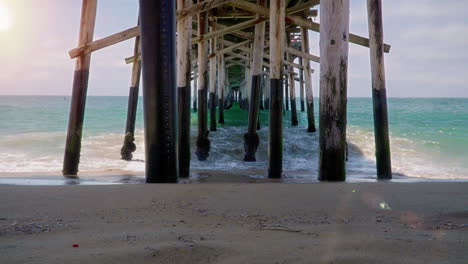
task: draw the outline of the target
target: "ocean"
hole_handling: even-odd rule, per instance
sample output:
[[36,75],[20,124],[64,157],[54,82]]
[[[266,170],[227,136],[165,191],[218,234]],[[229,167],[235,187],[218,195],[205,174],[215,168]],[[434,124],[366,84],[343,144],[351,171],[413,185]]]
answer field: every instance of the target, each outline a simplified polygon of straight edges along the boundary
[[[388,102],[392,153],[392,162],[395,181],[463,181],[468,180],[468,98],[390,98]],[[0,96],[0,184],[2,178],[10,179],[16,175],[47,176],[61,174],[70,100],[68,96]],[[143,177],[144,170],[143,117],[141,97],[139,102],[136,126],[136,141],[137,149],[134,155],[135,161],[129,162],[120,159],[120,149],[122,145],[126,119],[127,97],[97,97],[91,96],[87,98],[80,167],[80,173],[90,175],[103,173],[108,174],[132,173]],[[218,131],[210,132],[211,148],[210,156],[206,162],[199,162],[194,154],[195,148],[197,116],[192,112],[192,170],[197,171],[203,170],[246,171],[249,176],[259,178],[265,177],[267,169],[267,160],[268,112],[261,112],[261,129],[259,133],[261,142],[257,156],[257,162],[243,162],[243,135],[246,131],[247,121],[247,112],[234,107],[225,112],[226,123],[222,125],[218,124]],[[376,173],[374,151],[372,104],[371,98],[348,98],[348,126],[347,135],[349,147],[349,160],[347,164],[347,180],[352,181],[375,181]],[[306,114],[298,111],[299,127],[291,127],[290,112],[284,115],[284,181],[297,182],[312,182],[317,180],[318,146],[318,133],[306,133]],[[318,120],[318,101],[315,101],[316,115]]]

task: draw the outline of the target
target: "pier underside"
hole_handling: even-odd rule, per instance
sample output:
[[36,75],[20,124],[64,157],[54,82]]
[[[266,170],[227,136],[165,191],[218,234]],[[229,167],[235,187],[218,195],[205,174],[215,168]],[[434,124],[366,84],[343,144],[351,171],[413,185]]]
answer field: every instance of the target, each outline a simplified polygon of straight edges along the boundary
[[[382,7],[381,0],[368,0],[369,38],[350,33],[349,25],[350,1],[312,0],[210,0],[201,1],[183,0],[140,1],[140,12],[137,26],[98,40],[93,40],[97,0],[83,0],[79,47],[70,51],[70,58],[77,58],[77,63],[64,163],[63,175],[76,176],[78,172],[81,138],[91,53],[135,37],[135,49],[125,61],[133,66],[126,128],[122,150],[122,159],[131,160],[135,147],[133,141],[135,115],[141,71],[142,77],[145,117],[146,168],[147,182],[177,182],[178,178],[190,177],[190,160],[193,152],[200,161],[210,159],[210,137],[216,137],[217,123],[225,124],[224,113],[235,101],[247,112],[248,126],[244,135],[245,161],[255,163],[259,140],[256,130],[260,129],[259,110],[269,111],[269,165],[265,170],[271,178],[280,178],[282,174],[283,150],[283,114],[290,110],[293,125],[298,126],[296,101],[301,103],[301,110],[307,111],[307,132],[316,133],[314,101],[312,86],[313,67],[320,67],[320,85],[319,128],[320,140],[319,179],[325,181],[342,181],[346,179],[346,111],[348,56],[349,43],[369,48],[371,56],[377,153],[377,175],[379,179],[391,179],[391,168],[384,65],[384,53],[390,52],[390,45],[383,43]],[[190,122],[191,106],[198,114],[198,133],[195,151],[190,149]],[[309,43],[309,32],[320,33],[320,55],[310,54],[310,46],[319,43]],[[322,24],[315,22],[318,16]]]

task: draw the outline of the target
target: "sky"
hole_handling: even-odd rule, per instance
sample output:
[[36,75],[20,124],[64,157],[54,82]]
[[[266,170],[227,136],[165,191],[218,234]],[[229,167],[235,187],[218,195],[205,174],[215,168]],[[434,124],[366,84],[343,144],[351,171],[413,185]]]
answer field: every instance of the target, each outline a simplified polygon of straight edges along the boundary
[[[403,0],[383,0],[385,42],[392,45],[391,52],[385,56],[386,63],[387,93],[389,97],[468,97],[468,0],[419,0],[415,1]],[[68,57],[68,51],[77,46],[81,5],[81,0],[0,0],[0,58],[1,65],[0,76],[0,95],[71,95],[74,61]],[[127,96],[130,83],[131,66],[125,64],[124,59],[132,55],[134,41],[130,40],[94,53],[92,59],[88,95],[104,95]],[[137,25],[138,0],[99,0],[95,34],[95,40]],[[350,44],[348,96],[353,97],[370,97],[371,93],[369,52],[367,48]],[[364,36],[368,36],[366,0],[351,0],[351,17],[350,32]],[[311,32],[311,53],[319,55],[319,33]],[[312,63],[314,69],[313,80],[314,95],[318,95],[319,85],[319,64]],[[6,13],[2,9],[7,11],[11,25],[5,31],[1,25]]]

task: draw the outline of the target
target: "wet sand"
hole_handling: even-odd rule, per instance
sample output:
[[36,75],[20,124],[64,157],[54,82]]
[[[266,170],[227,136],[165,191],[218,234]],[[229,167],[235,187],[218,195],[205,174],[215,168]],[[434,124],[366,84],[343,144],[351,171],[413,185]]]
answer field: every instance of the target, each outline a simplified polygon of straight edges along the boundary
[[18,186],[0,185],[0,263],[328,263],[468,263],[468,183],[321,183],[299,184],[269,183],[248,180],[232,179],[225,175],[213,181],[208,177],[200,184],[154,185],[135,184],[102,186]]

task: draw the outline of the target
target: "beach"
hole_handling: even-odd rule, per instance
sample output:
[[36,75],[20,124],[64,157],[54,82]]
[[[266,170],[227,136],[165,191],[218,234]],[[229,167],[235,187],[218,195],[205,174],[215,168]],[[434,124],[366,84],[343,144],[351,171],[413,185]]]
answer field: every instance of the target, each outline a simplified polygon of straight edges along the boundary
[[0,263],[468,263],[466,240],[468,236],[468,183],[398,183],[388,182],[366,183],[305,183],[301,184],[267,183],[243,183],[238,179],[225,175],[222,180],[190,184],[162,185],[129,184],[100,186],[24,186],[0,185]]

